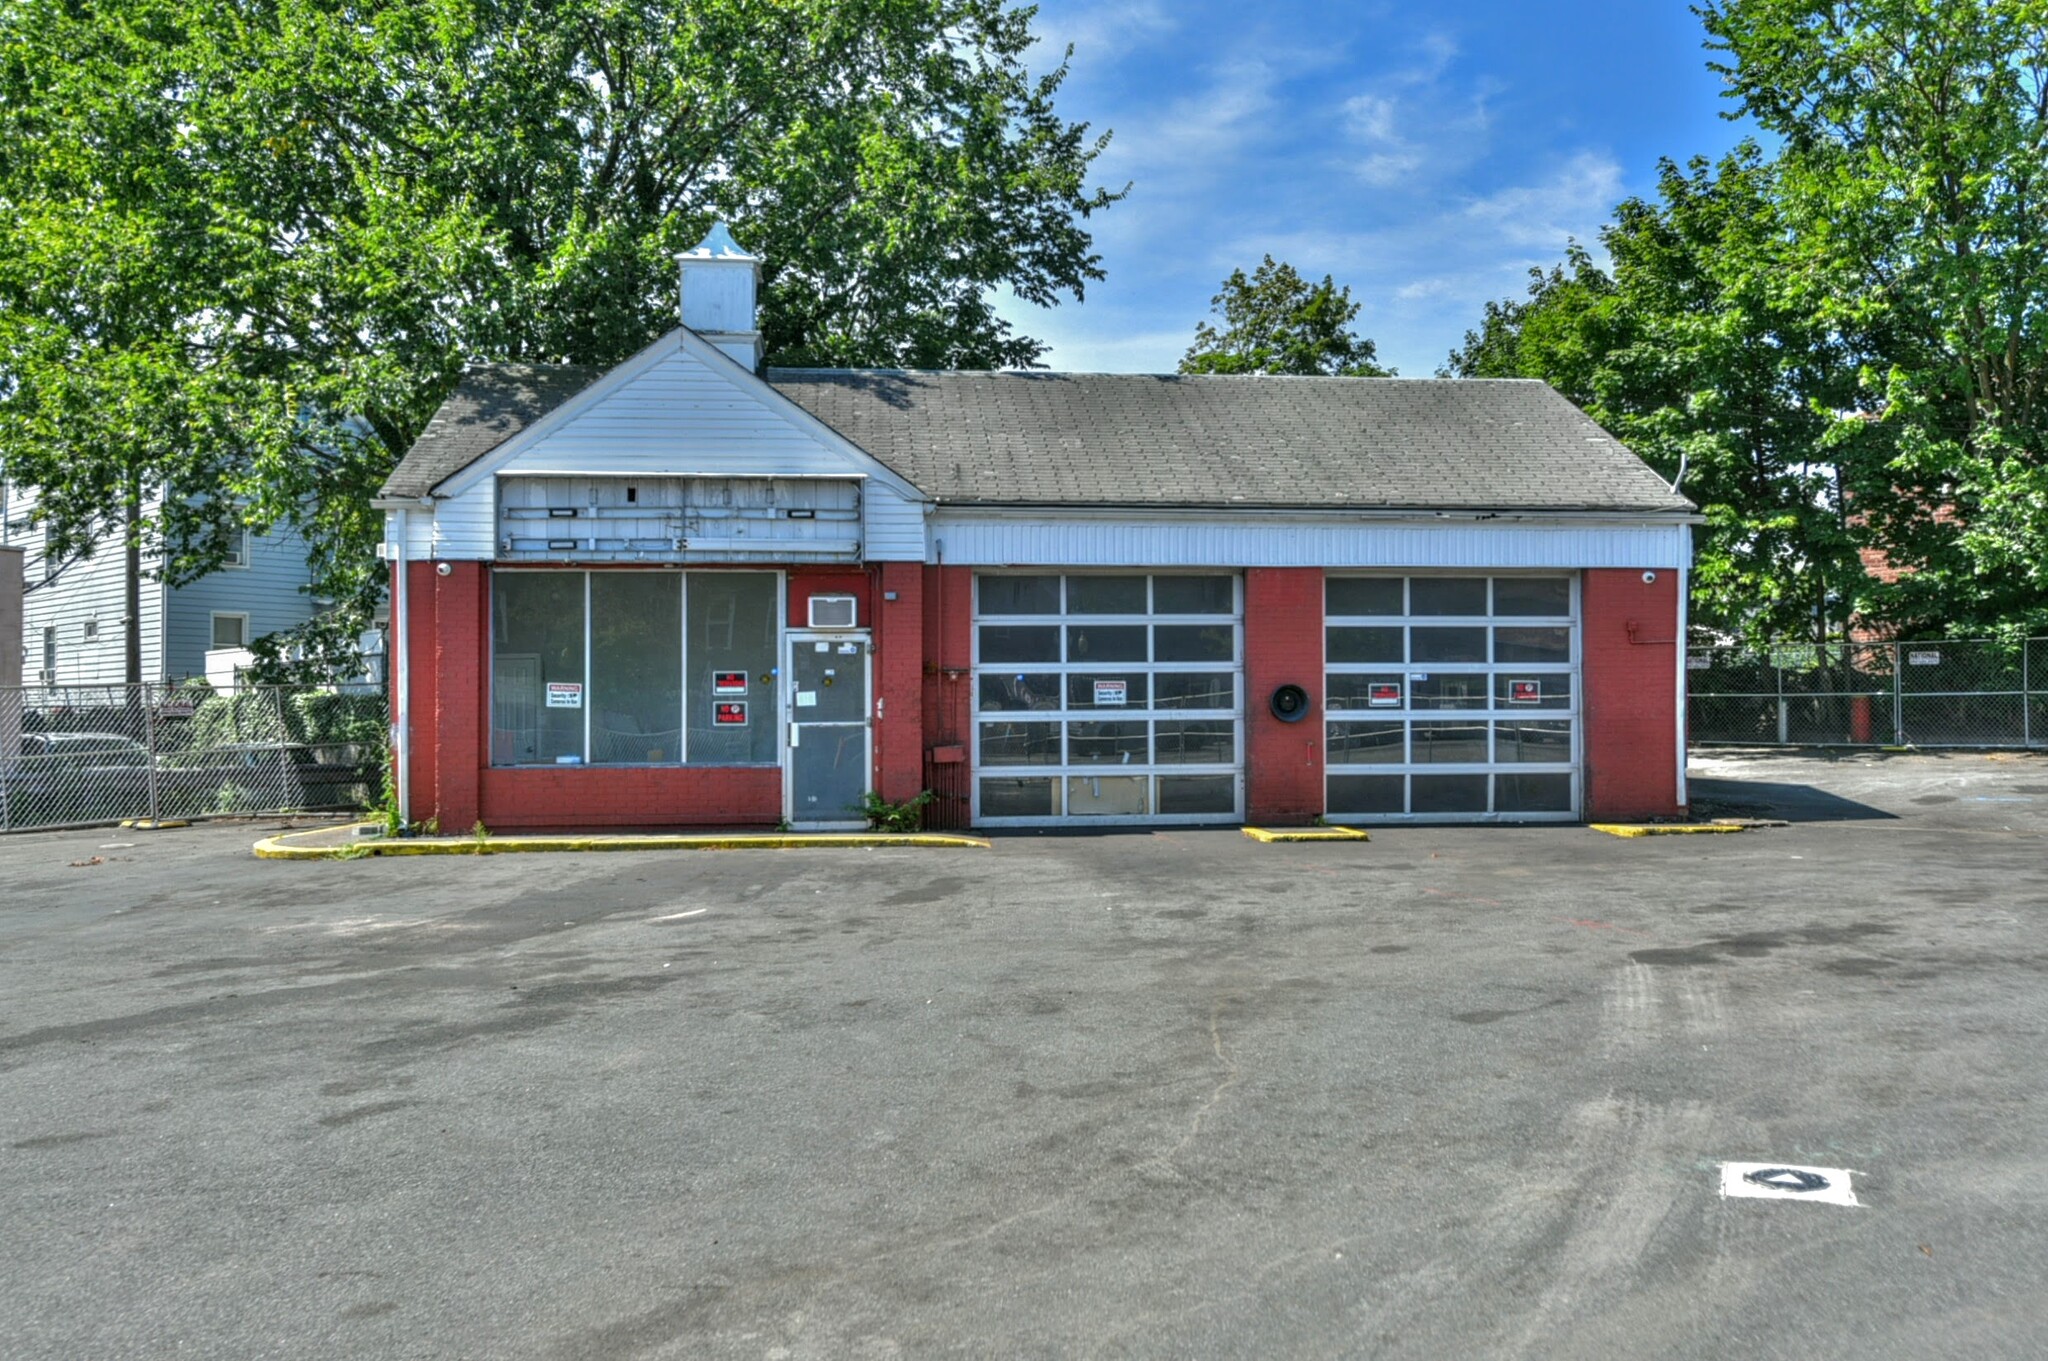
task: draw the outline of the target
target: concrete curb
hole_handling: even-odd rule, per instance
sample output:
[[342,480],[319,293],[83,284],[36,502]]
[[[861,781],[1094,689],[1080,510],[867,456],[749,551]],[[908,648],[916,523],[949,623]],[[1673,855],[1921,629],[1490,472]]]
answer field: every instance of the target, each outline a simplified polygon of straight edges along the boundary
[[1245,836],[1263,843],[1330,841],[1369,841],[1370,837],[1365,831],[1346,827],[1335,827],[1281,830],[1247,827],[1241,829]]
[[877,848],[896,847],[990,849],[992,843],[982,838],[932,833],[769,834],[530,836],[491,836],[487,838],[364,838],[341,845],[308,846],[290,844],[308,837],[331,835],[333,828],[273,836],[254,844],[256,858],[276,860],[345,860],[377,856],[476,855],[527,853],[698,850]]
[[1707,824],[1590,824],[1591,830],[1622,838],[1635,838],[1665,835],[1716,834],[1734,834],[1749,830],[1746,825],[1711,823]]

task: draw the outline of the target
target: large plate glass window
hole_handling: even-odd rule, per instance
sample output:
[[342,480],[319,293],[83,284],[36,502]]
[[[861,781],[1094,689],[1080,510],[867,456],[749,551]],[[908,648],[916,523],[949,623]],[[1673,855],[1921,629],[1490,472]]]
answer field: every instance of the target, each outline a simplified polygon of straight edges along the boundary
[[1414,820],[1571,820],[1579,810],[1579,709],[1575,578],[1563,574],[1330,576],[1326,583],[1326,813],[1331,821]]
[[1241,676],[1242,630],[1237,578],[1230,574],[1046,573],[989,574],[976,577],[975,670],[976,819],[984,823],[1102,820],[1229,821],[1240,817],[1243,752]]
[[775,765],[779,759],[778,687],[771,680],[776,664],[781,579],[773,572],[584,571],[501,570],[492,574],[491,756],[493,765]]

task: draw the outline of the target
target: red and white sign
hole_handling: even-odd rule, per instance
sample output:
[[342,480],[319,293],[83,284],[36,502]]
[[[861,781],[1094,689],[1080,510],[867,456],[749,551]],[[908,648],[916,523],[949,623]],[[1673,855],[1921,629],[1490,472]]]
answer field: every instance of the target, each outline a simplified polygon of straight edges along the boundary
[[1402,686],[1398,683],[1370,683],[1368,689],[1368,706],[1373,707],[1399,707],[1402,702]]
[[1127,682],[1123,680],[1098,680],[1093,682],[1094,704],[1098,707],[1118,707],[1125,706],[1127,702]]
[[713,721],[715,726],[742,726],[748,724],[748,704],[744,701],[715,701],[713,707]]
[[583,688],[581,683],[553,682],[545,686],[545,707],[551,708],[581,709],[582,705]]
[[1509,680],[1509,702],[1519,704],[1535,704],[1541,701],[1541,687],[1539,682],[1534,680]]
[[748,673],[744,671],[715,671],[712,676],[712,687],[715,695],[743,695],[747,692],[748,682]]

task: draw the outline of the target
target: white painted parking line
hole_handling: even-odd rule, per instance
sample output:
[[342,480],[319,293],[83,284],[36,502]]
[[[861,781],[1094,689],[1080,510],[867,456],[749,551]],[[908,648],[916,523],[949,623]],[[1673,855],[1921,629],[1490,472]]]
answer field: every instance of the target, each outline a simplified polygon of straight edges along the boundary
[[693,917],[708,912],[708,908],[700,908],[650,919],[650,923],[658,923],[674,921]]
[[1795,1200],[1850,1206],[1859,1205],[1852,1190],[1850,1170],[1778,1163],[1726,1162],[1721,1165],[1721,1194],[1725,1197],[1741,1197],[1778,1200]]

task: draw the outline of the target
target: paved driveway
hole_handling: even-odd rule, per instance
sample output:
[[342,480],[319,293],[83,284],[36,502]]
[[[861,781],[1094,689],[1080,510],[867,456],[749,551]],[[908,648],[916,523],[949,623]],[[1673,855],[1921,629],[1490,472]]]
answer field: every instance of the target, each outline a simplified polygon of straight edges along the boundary
[[[1004,838],[994,851],[699,853],[271,864],[247,858],[254,828],[0,838],[0,1350],[12,1357],[707,1357],[738,1356],[2041,1357],[2048,1338],[2048,760],[1954,756],[1806,762],[1729,755],[1696,766],[1703,798],[1802,820],[1745,836],[1616,841],[1581,828],[1386,830],[1364,845],[1259,846],[1229,832]],[[1721,1199],[1715,1169],[1728,1158],[1855,1168],[1860,1208]]]

